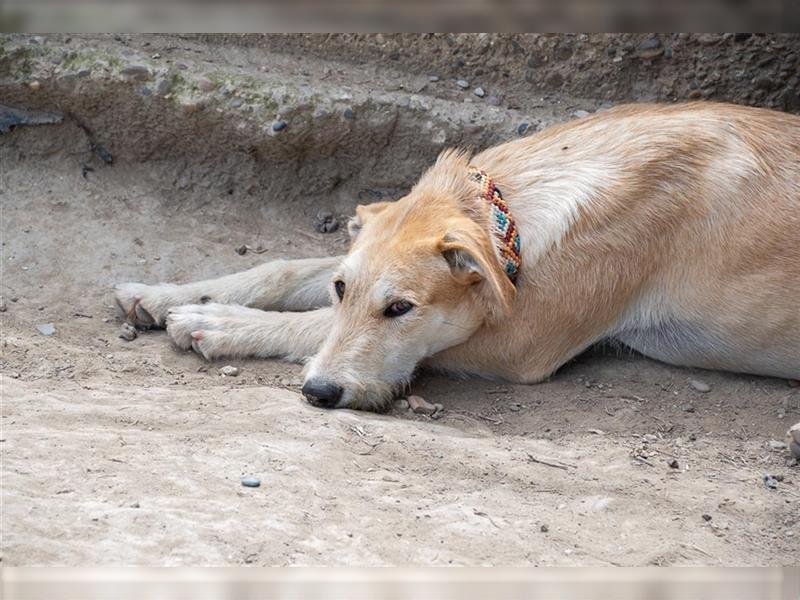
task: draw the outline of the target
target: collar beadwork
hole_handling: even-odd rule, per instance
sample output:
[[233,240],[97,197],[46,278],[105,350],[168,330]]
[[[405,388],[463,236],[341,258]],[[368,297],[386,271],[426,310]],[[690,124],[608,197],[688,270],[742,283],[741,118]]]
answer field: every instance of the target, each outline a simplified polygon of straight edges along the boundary
[[514,219],[507,204],[503,198],[501,192],[490,177],[483,171],[475,167],[470,167],[470,178],[481,186],[480,199],[489,205],[490,215],[490,223],[504,271],[513,284],[517,277],[521,262],[520,247],[520,236]]

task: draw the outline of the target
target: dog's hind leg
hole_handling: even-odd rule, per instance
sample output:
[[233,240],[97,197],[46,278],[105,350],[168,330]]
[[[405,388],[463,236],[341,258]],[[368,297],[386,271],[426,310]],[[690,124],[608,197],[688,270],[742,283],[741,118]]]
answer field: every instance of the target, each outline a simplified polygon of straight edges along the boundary
[[214,279],[180,285],[168,284],[147,285],[138,283],[123,283],[115,286],[115,297],[120,310],[130,323],[142,327],[164,327],[169,308],[190,304],[204,304],[208,303],[233,304],[265,310],[284,311],[305,311],[330,305],[329,286],[331,274],[340,261],[340,257],[322,258],[272,261],[242,272]]
[[304,312],[269,312],[237,305],[213,304],[185,305],[169,310],[166,320],[167,333],[178,347],[186,349],[192,348],[207,359],[227,357],[285,358],[292,361],[302,361],[316,353],[330,330],[332,319],[330,307]]

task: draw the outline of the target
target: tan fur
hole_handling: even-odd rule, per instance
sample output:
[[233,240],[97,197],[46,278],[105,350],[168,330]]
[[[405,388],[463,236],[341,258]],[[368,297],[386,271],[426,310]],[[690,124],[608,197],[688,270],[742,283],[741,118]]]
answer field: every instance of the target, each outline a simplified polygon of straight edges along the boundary
[[[708,102],[669,106],[626,105],[473,155],[446,151],[407,196],[396,202],[360,207],[350,231],[356,236],[349,255],[341,261],[306,268],[347,284],[342,303],[331,290],[332,310],[316,322],[321,345],[307,366],[307,377],[333,381],[345,389],[340,406],[379,407],[410,379],[417,364],[533,384],[600,339],[616,339],[650,357],[676,364],[800,379],[800,117],[776,112]],[[487,209],[466,175],[469,164],[482,168],[497,182],[517,222],[522,239],[522,263],[516,287],[504,276],[490,235]],[[238,345],[254,355],[298,355],[287,348],[309,329],[281,322],[282,335],[252,335]],[[126,311],[148,313],[148,301],[159,313],[175,303],[147,286],[122,288],[117,298]],[[166,327],[183,331],[175,340],[186,347],[185,330],[202,321],[203,305],[189,311],[194,317]],[[408,314],[391,320],[382,315],[387,305],[402,299],[416,305]],[[271,302],[241,301],[257,308],[287,310],[274,297]],[[293,264],[288,261],[271,275],[273,281]],[[269,323],[278,323],[280,313],[266,313]],[[302,291],[288,286],[287,297]],[[224,285],[236,287],[235,275]]]

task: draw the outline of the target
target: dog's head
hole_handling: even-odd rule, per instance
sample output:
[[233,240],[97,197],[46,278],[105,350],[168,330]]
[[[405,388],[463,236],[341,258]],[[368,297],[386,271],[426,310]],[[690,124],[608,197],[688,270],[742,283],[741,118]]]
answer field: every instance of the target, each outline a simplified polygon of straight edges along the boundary
[[467,157],[459,152],[444,153],[407,196],[396,202],[384,202],[359,207],[349,229],[353,242],[348,256],[341,263],[330,283],[334,323],[331,333],[316,356],[308,363],[303,391],[311,401],[321,406],[382,409],[409,381],[420,360],[466,341],[485,323],[506,314],[516,290],[499,263],[489,227],[486,207],[480,205],[476,185],[468,180]]

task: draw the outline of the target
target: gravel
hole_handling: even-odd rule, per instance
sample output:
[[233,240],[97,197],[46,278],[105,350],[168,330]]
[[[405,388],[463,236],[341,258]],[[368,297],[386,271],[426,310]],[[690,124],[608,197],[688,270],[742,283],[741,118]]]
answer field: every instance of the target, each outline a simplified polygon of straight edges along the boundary
[[240,368],[230,365],[226,365],[219,369],[219,373],[223,376],[230,377],[234,377],[238,376],[240,372]]
[[260,487],[261,483],[259,479],[254,477],[245,477],[241,479],[241,485],[245,487],[249,487],[254,488]]
[[120,328],[118,333],[118,337],[124,340],[128,341],[132,341],[137,338],[138,334],[136,330],[133,326],[126,322],[122,324]]
[[334,216],[332,212],[323,209],[318,212],[317,213],[314,218],[314,227],[317,232],[322,233],[331,233],[336,231],[339,227],[338,219]]
[[287,124],[285,121],[281,120],[277,120],[272,123],[272,130],[276,132],[282,131],[282,130],[286,128]]
[[468,89],[470,86],[469,82],[465,80],[461,79],[456,81],[456,85],[460,88],[463,89]]
[[483,98],[486,94],[485,90],[481,87],[476,87],[473,91],[474,95],[478,97]]

